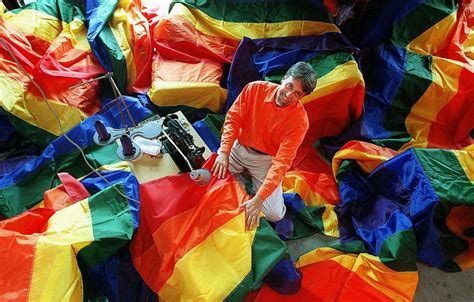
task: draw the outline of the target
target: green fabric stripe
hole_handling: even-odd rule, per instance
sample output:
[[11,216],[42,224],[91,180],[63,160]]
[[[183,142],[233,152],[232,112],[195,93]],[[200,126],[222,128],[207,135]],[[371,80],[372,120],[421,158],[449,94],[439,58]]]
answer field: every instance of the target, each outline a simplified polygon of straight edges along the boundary
[[23,8],[16,9],[11,11],[12,13],[17,14],[23,10],[29,9],[38,11],[59,19],[64,22],[69,23],[75,18],[85,21],[85,18],[83,13],[84,9],[83,1],[79,0],[44,0],[31,3]]
[[474,206],[474,187],[466,175],[455,154],[451,150],[431,149],[414,149],[414,152],[423,169],[440,200],[449,202],[454,205],[461,205]]
[[417,271],[416,260],[417,246],[415,233],[413,229],[409,229],[393,234],[384,241],[379,254],[381,261],[388,267],[396,271]]
[[[413,105],[418,101],[432,83],[432,68],[431,64],[432,57],[407,52],[404,77],[394,98],[391,108],[385,115],[383,125],[386,130],[391,132],[392,142],[386,142],[394,149],[399,149],[403,143],[407,142],[410,138],[405,125],[405,120],[410,113]],[[401,144],[395,147],[395,143]]]
[[306,206],[302,211],[297,213],[293,213],[297,218],[293,220],[294,224],[294,231],[292,235],[288,240],[292,240],[306,237],[310,236],[316,232],[320,232],[324,231],[324,226],[322,216],[325,210],[325,207],[313,206]]
[[419,6],[394,25],[391,40],[394,44],[405,48],[410,42],[437,23],[457,10],[458,5],[458,1],[454,0],[429,0]]
[[220,138],[221,134],[221,130],[223,126],[225,118],[225,114],[209,114],[202,120],[217,138]]
[[[354,57],[351,53],[343,52],[336,53],[319,53],[307,62],[312,66],[316,73],[319,79],[320,78],[328,74],[338,66],[343,64],[349,61],[354,61]],[[281,80],[286,73],[287,69],[283,69],[271,73],[264,77],[264,80],[269,81],[276,83],[280,83]]]
[[259,227],[257,230],[252,246],[252,261],[251,270],[247,276],[242,281],[226,298],[225,301],[243,301],[247,293],[260,287],[262,280],[269,271],[273,267],[283,258],[288,259],[290,258],[287,248],[284,242],[278,237],[273,229],[265,219],[261,218]]
[[236,1],[222,0],[217,1],[213,0],[179,0],[171,2],[170,11],[176,3],[181,3],[193,8],[199,9],[204,13],[215,19],[229,22],[248,23],[272,23],[289,21],[294,20],[299,20],[318,21],[322,22],[333,23],[332,18],[323,5],[320,9],[313,5],[305,3],[296,3],[289,1],[281,2],[267,1],[251,2],[247,1],[242,3]]
[[127,75],[128,73],[127,68],[126,59],[108,23],[106,23],[101,31],[98,36],[98,40],[100,45],[103,49],[109,56],[110,63],[112,67],[114,74],[114,80],[117,86],[123,95],[125,93],[127,86]]
[[[8,218],[23,212],[32,207],[42,200],[44,192],[61,184],[56,173],[63,172],[67,172],[73,176],[78,178],[90,173],[90,169],[84,161],[79,151],[75,151],[55,158],[50,164],[40,168],[25,178],[15,185],[0,190],[0,215]],[[88,147],[84,150],[87,158],[93,166],[98,167],[115,163],[120,161],[116,155],[116,144],[111,144],[101,147],[95,145]]]
[[35,126],[0,108],[0,114],[5,115],[8,119],[12,126],[25,138],[35,144],[39,146],[44,147],[48,146],[51,142],[57,138],[54,134]]
[[[88,273],[95,265],[102,263],[109,259],[112,255],[131,240],[133,233],[133,227],[132,216],[126,199],[120,195],[113,188],[109,187],[89,198],[89,204],[91,215],[94,240],[91,244],[84,248],[78,253],[77,258],[79,267],[82,273],[84,284],[84,292],[89,295],[94,295],[94,282]],[[115,188],[124,193],[122,185],[114,185]]]

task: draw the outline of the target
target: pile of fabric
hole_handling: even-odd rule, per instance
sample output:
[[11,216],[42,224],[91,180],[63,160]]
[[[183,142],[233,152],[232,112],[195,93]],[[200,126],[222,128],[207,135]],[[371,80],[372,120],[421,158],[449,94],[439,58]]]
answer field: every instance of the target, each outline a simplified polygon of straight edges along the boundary
[[[221,0],[217,1],[40,0],[9,12],[0,2],[0,88],[0,300],[76,301],[80,300],[141,301],[164,300],[307,301],[412,300],[418,284],[417,260],[452,273],[474,267],[474,2],[468,0],[310,1]],[[201,188],[184,173],[139,184],[126,162],[115,156],[116,145],[99,146],[93,142],[96,120],[118,129],[130,123],[107,81],[84,82],[111,71],[135,122],[181,110],[212,151],[218,150],[222,124],[227,111],[245,85],[254,80],[280,81],[285,71],[297,61],[308,61],[319,75],[316,90],[302,99],[311,126],[283,183],[288,214],[283,232],[263,219],[256,230],[245,231],[245,213],[236,209],[249,195],[232,175]],[[212,166],[213,156],[205,163]]]

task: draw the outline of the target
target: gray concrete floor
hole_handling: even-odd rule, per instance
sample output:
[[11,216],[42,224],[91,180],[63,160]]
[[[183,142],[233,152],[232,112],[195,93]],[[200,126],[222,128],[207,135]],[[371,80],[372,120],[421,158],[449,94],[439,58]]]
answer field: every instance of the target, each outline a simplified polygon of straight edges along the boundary
[[474,268],[467,271],[452,273],[448,273],[421,263],[417,263],[419,275],[419,281],[414,300],[416,302],[443,302],[447,301],[458,302],[469,302],[474,301]]
[[[419,280],[414,299],[415,302],[474,302],[474,269],[462,272],[452,273],[448,273],[418,262],[417,266],[419,274]],[[295,240],[287,242],[290,253],[294,259],[305,253],[310,251],[317,246],[326,246],[337,242],[334,238],[328,237],[320,234],[316,234],[311,237],[299,240]]]

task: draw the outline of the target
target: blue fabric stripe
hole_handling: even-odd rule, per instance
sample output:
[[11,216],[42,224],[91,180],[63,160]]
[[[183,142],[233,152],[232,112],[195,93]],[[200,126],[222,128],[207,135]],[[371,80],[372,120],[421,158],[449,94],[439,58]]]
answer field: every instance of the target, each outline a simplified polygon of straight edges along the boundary
[[385,114],[389,111],[392,106],[395,95],[396,95],[403,80],[405,72],[405,65],[407,58],[407,53],[405,49],[393,46],[386,46],[380,45],[375,49],[374,53],[366,54],[368,62],[361,62],[365,68],[363,70],[364,77],[366,84],[366,95],[364,103],[364,113],[361,131],[362,135],[369,139],[391,138],[392,133],[384,129],[384,124]]
[[382,194],[390,199],[412,222],[417,238],[417,258],[428,264],[438,267],[447,261],[446,257],[439,242],[440,233],[433,221],[433,216],[435,209],[439,202],[439,199],[423,169],[416,157],[414,151],[410,149],[380,166],[370,175],[369,180]]
[[205,122],[201,120],[201,121],[194,122],[193,127],[208,147],[212,152],[217,152],[217,151],[220,146],[220,138],[216,137],[216,136],[213,131],[209,128]]

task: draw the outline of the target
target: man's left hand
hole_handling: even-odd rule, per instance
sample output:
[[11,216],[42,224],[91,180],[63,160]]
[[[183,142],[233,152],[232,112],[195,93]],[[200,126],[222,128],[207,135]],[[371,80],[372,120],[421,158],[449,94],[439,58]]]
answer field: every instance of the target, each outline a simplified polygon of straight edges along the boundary
[[238,209],[245,209],[246,215],[246,229],[249,230],[253,229],[254,227],[259,225],[260,213],[262,212],[263,202],[258,196],[259,195],[255,195],[254,197],[241,204]]

